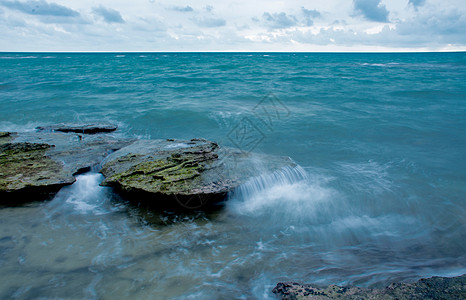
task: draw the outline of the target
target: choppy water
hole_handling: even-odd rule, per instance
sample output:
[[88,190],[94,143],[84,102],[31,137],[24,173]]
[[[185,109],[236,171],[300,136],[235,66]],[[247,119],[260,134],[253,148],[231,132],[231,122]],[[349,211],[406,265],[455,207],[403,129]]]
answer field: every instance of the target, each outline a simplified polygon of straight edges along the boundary
[[[179,215],[150,211],[130,205],[99,184],[102,175],[95,173],[81,174],[76,183],[61,190],[52,201],[0,209],[0,298],[126,298],[130,296],[142,299],[274,298],[271,289],[278,281],[290,279],[305,282],[384,286],[395,280],[413,281],[431,275],[457,275],[466,273],[466,54],[259,54],[74,54],[0,53],[0,130],[26,131],[42,125],[64,122],[104,120],[119,124],[119,136],[146,138],[183,138],[203,137],[243,149],[292,157],[301,167],[272,174],[260,174],[235,192],[224,208],[216,212]],[[247,129],[248,137],[242,140],[239,129]]]

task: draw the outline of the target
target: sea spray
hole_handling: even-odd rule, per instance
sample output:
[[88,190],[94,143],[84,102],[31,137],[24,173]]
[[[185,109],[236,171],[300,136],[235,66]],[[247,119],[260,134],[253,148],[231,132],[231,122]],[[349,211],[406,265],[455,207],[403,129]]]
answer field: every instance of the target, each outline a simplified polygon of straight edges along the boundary
[[100,184],[103,179],[103,175],[92,171],[76,176],[76,182],[60,190],[48,206],[48,215],[51,216],[58,213],[66,212],[67,214],[76,215],[88,214],[99,215],[109,213],[119,208],[109,205],[107,205],[111,197],[109,188],[100,186]]
[[309,176],[303,168],[299,165],[295,167],[286,167],[273,173],[260,175],[251,179],[236,189],[230,200],[229,207],[235,212],[242,215],[257,217],[261,216],[266,217],[263,221],[270,221],[278,225],[282,224],[309,222],[316,222],[319,220],[325,219],[333,214],[334,199],[337,199],[337,192],[329,188],[323,186],[317,181],[315,181],[314,176]]

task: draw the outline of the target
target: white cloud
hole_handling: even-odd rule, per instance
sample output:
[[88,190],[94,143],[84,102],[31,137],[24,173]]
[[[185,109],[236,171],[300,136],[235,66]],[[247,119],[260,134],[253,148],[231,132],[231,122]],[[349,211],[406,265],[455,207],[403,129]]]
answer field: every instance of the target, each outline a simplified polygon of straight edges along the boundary
[[462,0],[392,0],[355,0],[351,1],[331,0],[307,4],[303,7],[302,1],[294,0],[284,1],[244,0],[211,2],[206,0],[190,1],[181,0],[128,2],[121,0],[101,0],[97,2],[88,0],[0,0],[0,31],[2,35],[0,42],[0,51],[239,51],[316,51],[413,50],[466,49],[466,36],[463,32],[466,27],[466,3]]

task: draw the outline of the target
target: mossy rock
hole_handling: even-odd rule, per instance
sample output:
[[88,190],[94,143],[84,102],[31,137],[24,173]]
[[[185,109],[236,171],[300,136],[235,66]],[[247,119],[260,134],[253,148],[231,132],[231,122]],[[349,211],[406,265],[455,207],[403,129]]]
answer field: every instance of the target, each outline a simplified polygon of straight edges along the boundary
[[[114,187],[119,191],[129,195],[130,199],[155,207],[174,206],[180,206],[186,208],[199,208],[224,200],[227,194],[249,178],[260,175],[264,170],[272,172],[284,166],[295,166],[289,158],[267,156],[251,153],[246,153],[233,149],[220,148],[216,143],[202,139],[187,140],[145,140],[139,141],[112,154],[105,160],[101,171],[105,178],[102,185]],[[254,168],[257,161],[267,162],[267,167],[261,164],[260,168]]]
[[63,165],[47,156],[47,151],[54,147],[44,143],[34,143],[24,142],[14,143],[8,142],[0,145],[0,189],[1,203],[20,203],[28,201],[32,198],[39,201],[57,191],[62,187],[71,184],[76,180],[70,174],[64,171]]
[[3,143],[7,143],[9,142],[13,139],[14,133],[8,132],[0,132],[0,145],[5,144]]

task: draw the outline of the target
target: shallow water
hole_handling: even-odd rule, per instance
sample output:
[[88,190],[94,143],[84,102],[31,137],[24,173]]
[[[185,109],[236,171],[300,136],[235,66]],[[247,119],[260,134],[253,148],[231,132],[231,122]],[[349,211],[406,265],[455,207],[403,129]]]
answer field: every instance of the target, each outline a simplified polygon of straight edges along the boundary
[[[273,298],[271,290],[278,281],[290,280],[323,284],[354,284],[379,288],[395,280],[410,281],[432,275],[457,275],[466,273],[466,212],[464,198],[466,191],[466,134],[466,54],[222,54],[29,54],[1,53],[0,58],[0,130],[28,131],[37,126],[61,122],[105,120],[119,124],[117,136],[147,138],[181,138],[205,137],[221,144],[264,153],[290,156],[300,165],[295,169],[286,169],[274,174],[260,174],[232,194],[223,208],[213,212],[178,215],[168,212],[154,212],[129,204],[106,188],[98,186],[103,177],[95,172],[80,175],[76,183],[61,190],[51,201],[0,209],[0,298],[62,297],[95,298],[218,298]],[[237,128],[247,129],[247,138],[241,137]]]

